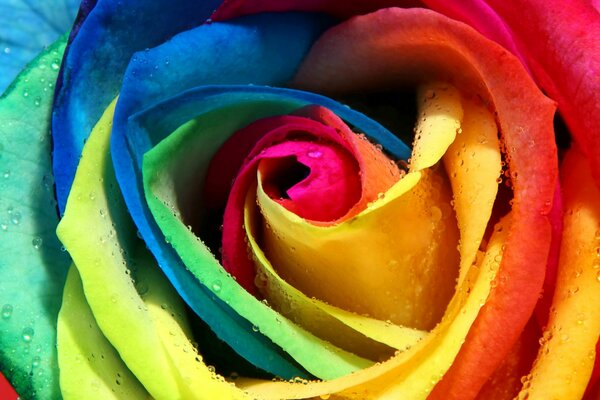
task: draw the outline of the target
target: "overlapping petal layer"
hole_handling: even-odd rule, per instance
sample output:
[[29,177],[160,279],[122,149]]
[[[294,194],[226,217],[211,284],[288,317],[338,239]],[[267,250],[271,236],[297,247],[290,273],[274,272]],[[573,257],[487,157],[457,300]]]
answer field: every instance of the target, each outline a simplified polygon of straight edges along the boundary
[[560,256],[557,282],[547,327],[541,340],[541,349],[533,367],[524,384],[523,392],[533,399],[581,399],[588,385],[597,356],[596,347],[600,333],[600,312],[598,308],[600,297],[600,192],[596,186],[590,168],[589,161],[578,148],[574,147],[569,150],[562,164],[561,175],[565,205],[565,224]]
[[[327,202],[334,188],[314,194],[319,185],[287,188],[275,170],[289,165],[263,159],[256,165],[258,180],[239,196],[236,227],[245,248],[245,235],[257,259],[244,261],[267,278],[273,308],[302,304],[302,310],[285,319],[246,292],[225,272],[202,241],[202,221],[212,209],[195,212],[208,161],[229,135],[258,118],[290,113],[307,104],[333,104],[333,111],[365,132],[377,125],[328,100],[302,93],[262,89],[196,88],[179,95],[189,84],[236,83],[287,84],[313,41],[331,21],[313,16],[253,16],[230,23],[207,25],[181,35],[159,48],[136,54],[128,70],[116,114],[113,154],[117,176],[134,221],[165,273],[192,308],[230,345],[259,367],[284,377],[313,375],[334,380],[309,384],[245,380],[236,381],[253,397],[307,397],[334,393],[350,398],[381,396],[424,398],[433,389],[432,397],[474,397],[502,360],[512,379],[524,362],[519,349],[531,336],[518,334],[528,320],[540,290],[550,234],[548,220],[556,176],[551,125],[552,105],[538,93],[514,59],[464,26],[426,11],[387,10],[351,20],[324,34],[295,77],[295,85],[338,95],[364,89],[379,89],[409,82],[449,81],[458,88],[460,112],[444,99],[448,91],[437,87],[422,90],[419,102],[423,102],[409,175],[363,211],[356,204],[354,226],[350,230],[344,215],[356,198],[354,166],[344,151],[332,150],[328,165],[308,162],[308,152],[325,154],[331,149],[307,143],[283,144],[270,156],[305,161],[316,175],[321,167],[341,166],[339,189],[347,193],[344,202],[319,210],[313,201]],[[88,175],[72,190],[72,218],[64,220],[71,233],[62,233],[81,273],[70,272],[63,307],[61,364],[74,374],[65,377],[63,391],[79,396],[117,391],[142,398],[171,396],[243,397],[245,393],[214,376],[210,368],[197,361],[181,306],[169,284],[152,262],[124,242],[136,242],[134,225],[121,223],[127,211],[108,200],[112,176],[86,172],[90,152],[78,175]],[[460,259],[457,288],[451,301],[419,304],[438,315],[425,324],[429,330],[447,312],[431,333],[392,324],[335,307],[348,298],[347,292],[332,293],[328,290],[345,271],[338,267],[358,257],[342,257],[326,263],[338,265],[326,280],[316,271],[294,278],[298,265],[316,264],[309,256],[324,243],[336,242],[322,232],[328,231],[375,248],[379,245],[372,235],[354,235],[353,228],[368,232],[394,214],[384,213],[403,201],[421,216],[415,225],[442,217],[454,253],[457,233],[449,234],[448,223],[457,219]],[[66,88],[56,119],[65,131],[66,156],[58,156],[60,199],[66,195],[83,140],[118,87],[128,56],[146,40],[158,42],[187,26],[170,27],[149,38],[137,38],[117,52],[117,60],[94,76],[90,61],[103,58],[126,40],[129,30],[116,27],[116,42],[108,37],[114,21],[102,0],[83,35],[96,43],[109,39],[93,57],[83,50],[85,41],[79,41],[62,77]],[[492,228],[509,207],[495,202],[500,164],[498,127],[514,201],[511,215]],[[126,254],[99,254],[78,227],[84,220],[104,230],[110,246],[126,249]],[[319,9],[344,17],[374,7],[355,1],[340,14],[338,1],[300,3],[302,9]],[[92,141],[89,148],[99,150],[96,165],[110,165],[107,148],[111,109],[96,132],[104,144]],[[110,90],[78,104],[81,89],[110,76]],[[577,330],[563,313],[553,317],[576,335],[585,330],[580,350],[592,342],[594,323]],[[540,354],[532,387],[543,396],[535,380],[553,373],[555,359]],[[395,156],[407,150],[382,129],[384,140],[369,136]],[[299,44],[297,49],[269,23],[281,18]],[[384,364],[371,366],[378,356],[411,347]],[[95,78],[80,88],[68,83],[78,73]],[[375,280],[372,297],[380,300],[383,275],[359,280]],[[454,273],[436,276],[452,295]],[[335,341],[338,327],[356,336],[345,343]],[[193,60],[176,50],[192,45],[199,51]],[[232,1],[225,4],[234,13],[253,13]],[[333,325],[322,329],[309,321],[316,315]],[[290,5],[265,1],[256,3],[267,10]],[[396,226],[396,240],[403,244],[412,238]],[[141,358],[144,345],[161,349],[148,358]],[[262,227],[256,210],[273,219]],[[73,334],[80,327],[89,333],[85,341]],[[252,274],[239,281],[249,288],[255,282]],[[141,340],[133,348],[126,338],[133,333]],[[265,70],[261,64],[270,56],[275,67]],[[504,85],[507,78],[518,83],[518,91]],[[89,358],[81,370],[76,369],[81,356]],[[267,38],[268,45],[256,51],[255,44]],[[139,273],[135,286],[126,271]],[[98,289],[99,282],[115,287],[108,291]],[[85,312],[86,319],[76,320],[77,308]],[[108,361],[95,360],[99,348]],[[304,255],[291,261],[302,244]],[[186,21],[203,18],[204,9]],[[174,60],[185,67],[173,73]],[[570,347],[561,341],[559,348],[568,353]],[[96,271],[96,260],[108,267]],[[123,20],[136,16],[125,10]],[[594,86],[583,83],[582,93]],[[445,109],[437,116],[434,105]],[[249,194],[257,189],[258,202]],[[111,294],[119,301],[115,310]],[[382,261],[394,258],[381,253]],[[404,280],[396,286],[411,287]],[[350,310],[358,302],[343,305]],[[559,308],[565,304],[557,294]],[[292,321],[306,322],[299,328]],[[82,382],[99,384],[88,388]]]
[[[377,141],[391,144],[390,149],[402,152],[403,148],[393,145],[397,140],[375,123],[362,115],[322,96],[290,90],[255,87],[230,87],[198,88],[160,105],[164,113],[158,114],[150,110],[136,117],[136,124],[141,132],[131,134],[167,137],[145,155],[143,172],[148,204],[164,234],[198,280],[221,299],[254,325],[256,329],[281,346],[313,374],[322,377],[337,377],[371,363],[314,337],[303,329],[290,323],[244,290],[224,271],[210,251],[188,227],[199,229],[202,220],[213,211],[198,206],[199,198],[195,193],[204,183],[197,177],[204,177],[209,166],[209,162],[222,142],[241,128],[261,117],[286,114],[310,104],[319,104],[327,107],[361,131],[367,132]],[[193,210],[204,210],[199,216]],[[187,171],[175,175],[174,171]],[[181,125],[195,116],[199,117]],[[185,207],[194,203],[194,208]]]
[[[466,92],[479,97],[495,110],[495,117],[500,129],[514,193],[513,219],[498,282],[472,328],[459,356],[437,390],[441,396],[474,396],[516,341],[536,302],[543,280],[550,235],[548,219],[556,178],[556,152],[553,145],[552,128],[553,103],[541,95],[518,62],[501,48],[477,35],[467,26],[444,19],[429,11],[389,9],[354,19],[331,30],[316,43],[296,78],[296,84],[304,88],[333,94],[422,80],[425,76],[444,77]],[[505,85],[507,79],[520,84]],[[420,21],[419,25],[410,24],[415,19]],[[535,161],[529,156],[535,151]]]

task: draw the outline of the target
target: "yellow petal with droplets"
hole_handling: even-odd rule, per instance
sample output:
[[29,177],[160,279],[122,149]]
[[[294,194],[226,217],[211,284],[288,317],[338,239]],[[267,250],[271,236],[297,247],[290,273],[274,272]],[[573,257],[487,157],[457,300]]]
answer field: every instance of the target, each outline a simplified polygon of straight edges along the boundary
[[117,351],[130,370],[154,398],[161,399],[179,398],[200,399],[229,398],[236,399],[245,397],[243,392],[218,377],[202,362],[196,360],[197,354],[190,344],[191,337],[181,299],[165,278],[143,244],[136,237],[136,231],[118,188],[109,151],[111,127],[116,99],[107,109],[87,140],[68,200],[65,214],[57,229],[57,234],[75,262],[81,278],[87,302],[103,334]]
[[486,109],[484,105],[473,100],[463,99],[464,117],[461,126],[461,131],[449,147],[443,158],[444,165],[452,187],[455,212],[460,233],[460,241],[459,248],[461,255],[459,283],[463,280],[467,270],[474,261],[492,213],[492,209],[498,192],[498,179],[501,173],[502,165],[498,129],[492,113]]
[[309,297],[313,297],[345,310],[384,321],[389,320],[396,324],[423,330],[431,329],[441,318],[454,291],[458,265],[458,231],[450,203],[451,197],[449,186],[438,171],[428,170],[423,172],[408,174],[390,189],[382,199],[357,216],[337,225],[325,227],[316,226],[290,212],[265,194],[259,182],[257,200],[265,219],[261,235],[263,240],[260,244],[268,259],[283,279]]
[[463,117],[463,110],[461,104],[461,96],[459,91],[451,85],[444,83],[429,83],[418,88],[418,101],[419,113],[415,131],[415,136],[409,171],[418,171],[431,167],[439,161],[453,142],[461,126],[461,121]]
[[240,379],[236,383],[255,398],[278,399],[283,392],[287,398],[298,399],[336,393],[349,399],[367,399],[371,398],[386,399],[425,399],[452,363],[481,307],[485,302],[488,296],[502,257],[503,248],[510,224],[510,217],[505,217],[496,227],[488,244],[485,255],[478,257],[477,264],[471,267],[465,279],[452,300],[442,321],[429,335],[409,350],[396,356],[385,362],[338,379],[324,382],[295,383]]
[[278,275],[258,244],[253,232],[258,226],[255,196],[255,190],[250,190],[246,199],[244,214],[244,224],[249,242],[255,261],[259,281],[263,280],[266,284],[265,292],[270,304],[284,315],[320,337],[357,354],[375,360],[387,358],[393,353],[393,349],[406,350],[427,335],[427,332],[397,325],[392,323],[363,316],[333,306],[314,298],[310,298],[289,284]]
[[76,268],[72,266],[69,271],[64,290],[63,300],[57,323],[57,344],[58,360],[60,371],[60,385],[62,397],[66,400],[92,399],[125,400],[150,399],[150,396],[135,376],[131,373],[114,348],[101,332],[87,303],[79,274]]
[[547,328],[542,340],[543,344],[531,372],[530,379],[526,381],[519,397],[539,400],[560,400],[581,399],[587,386],[597,356],[595,349],[600,333],[600,193],[592,177],[588,161],[578,149],[572,147],[567,154],[561,169],[561,179],[564,197],[564,227],[558,268],[557,281]]

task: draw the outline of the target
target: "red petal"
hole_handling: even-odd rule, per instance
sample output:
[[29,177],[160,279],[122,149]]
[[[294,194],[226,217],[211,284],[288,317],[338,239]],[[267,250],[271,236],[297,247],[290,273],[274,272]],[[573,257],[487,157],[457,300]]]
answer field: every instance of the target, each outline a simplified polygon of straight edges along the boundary
[[7,380],[6,379],[2,373],[0,373],[0,398],[4,400],[14,400],[18,399],[18,395]]
[[420,6],[421,2],[417,0],[317,0],[225,0],[221,6],[216,10],[211,19],[217,21],[228,20],[243,15],[255,14],[262,12],[305,11],[323,12],[328,13],[341,18],[347,18],[356,15],[363,14],[387,7],[413,7]]

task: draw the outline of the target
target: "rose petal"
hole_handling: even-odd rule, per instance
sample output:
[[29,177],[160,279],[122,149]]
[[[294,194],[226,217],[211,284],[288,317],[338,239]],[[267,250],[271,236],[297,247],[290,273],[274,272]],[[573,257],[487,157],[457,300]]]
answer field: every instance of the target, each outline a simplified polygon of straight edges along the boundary
[[76,267],[72,266],[69,271],[65,285],[62,305],[57,326],[57,341],[60,370],[61,394],[63,398],[92,398],[96,397],[109,398],[113,396],[122,396],[129,399],[147,399],[149,395],[137,378],[133,375],[109,341],[105,338],[96,321],[94,315],[87,302],[80,277]]
[[[216,0],[190,2],[185,0],[148,2],[136,0],[125,0],[119,1],[97,0],[78,29],[74,30],[62,67],[60,80],[61,84],[57,92],[52,121],[52,128],[54,144],[53,163],[59,209],[63,210],[85,140],[109,103],[118,93],[125,70],[134,52],[158,45],[177,33],[203,23],[220,3]],[[59,59],[55,60],[58,68]]]
[[[211,394],[216,398],[235,396],[242,397],[235,387],[214,378],[214,373],[196,359],[198,355],[191,343],[192,338],[182,301],[170,285],[141,242],[135,241],[135,230],[117,186],[110,158],[109,145],[115,100],[95,127],[86,143],[67,203],[64,215],[57,229],[57,234],[71,255],[80,274],[86,299],[99,327],[135,376],[154,398],[180,397],[185,398],[199,392]],[[89,235],[89,226],[94,226],[95,235]],[[67,353],[62,359],[69,360]]]
[[222,4],[211,17],[212,20],[219,21],[227,20],[244,15],[248,15],[267,12],[278,12],[295,10],[300,11],[326,12],[339,17],[346,18],[351,16],[375,11],[382,8],[397,6],[410,7],[421,5],[421,2],[417,0],[370,0],[368,1],[362,0],[255,0],[251,1],[245,0],[225,0]]
[[596,344],[600,335],[600,256],[600,190],[595,186],[588,161],[577,147],[573,147],[567,152],[561,168],[561,178],[563,190],[565,211],[564,228],[559,262],[557,282],[548,324],[543,337],[543,343],[528,380],[524,384],[522,393],[528,393],[531,398],[543,398],[578,399],[582,398],[590,378],[596,357]]
[[522,386],[521,379],[529,373],[539,347],[539,338],[541,334],[536,321],[532,319],[528,323],[514,346],[494,373],[485,384],[477,395],[476,400],[512,400],[516,398]]
[[526,68],[528,64],[519,50],[512,33],[503,19],[499,17],[495,11],[487,4],[485,0],[463,0],[459,1],[423,0],[428,7],[449,17],[466,23],[477,30],[486,37],[500,44],[516,56],[517,56]]
[[5,0],[0,5],[0,93],[4,92],[8,86],[27,63],[36,57],[40,51],[51,44],[69,30],[78,8],[79,0],[50,0],[25,2],[21,0]]
[[387,396],[391,398],[424,398],[433,388],[435,382],[452,363],[460,348],[462,342],[460,338],[466,335],[489,293],[491,288],[490,282],[495,279],[508,231],[507,227],[510,223],[510,216],[497,226],[489,242],[486,254],[479,257],[476,266],[470,270],[464,283],[457,289],[458,295],[453,298],[443,319],[429,335],[407,351],[396,356],[385,362],[332,381],[311,383],[306,385],[297,385],[286,383],[251,380],[238,380],[237,384],[254,397],[270,399],[280,398],[282,392],[289,398],[304,398],[318,396],[327,393],[335,393],[350,399],[378,398],[376,396]]
[[[518,61],[497,45],[477,35],[467,26],[447,19],[427,10],[410,10],[388,9],[370,15],[353,19],[330,30],[316,43],[296,78],[295,83],[303,88],[330,93],[343,93],[384,87],[389,88],[390,84],[422,81],[426,76],[447,79],[463,91],[479,96],[497,111],[497,120],[506,150],[514,191],[514,220],[500,272],[502,284],[495,288],[470,332],[460,355],[447,374],[438,392],[445,398],[473,397],[511,348],[528,319],[537,301],[543,280],[550,237],[548,218],[556,181],[556,153],[552,131],[553,104],[541,94]],[[514,84],[505,85],[508,79]]]
[[[370,359],[377,360],[390,357],[390,348],[406,350],[428,334],[424,331],[403,327],[387,322],[352,313],[308,296],[289,284],[277,274],[257,242],[252,232],[258,229],[256,202],[256,189],[252,188],[248,193],[244,210],[244,224],[249,243],[256,258],[257,272],[260,280],[264,279],[266,285],[265,292],[270,305],[287,317],[318,336],[354,353]],[[388,345],[382,346],[376,342]]]
[[3,96],[0,103],[0,210],[0,250],[3,258],[0,264],[0,313],[0,363],[3,373],[22,397],[33,397],[35,393],[41,397],[52,398],[59,396],[59,386],[55,344],[56,338],[56,320],[69,261],[54,234],[58,219],[52,186],[53,182],[50,159],[49,119],[52,101],[52,92],[47,90],[47,83],[56,80],[57,71],[51,67],[55,59],[60,58],[67,40],[63,37],[32,61]]
[[[250,322],[249,331],[258,335],[258,331],[267,337],[262,339],[272,341],[283,348],[311,373],[324,378],[334,378],[370,365],[369,361],[344,351],[315,337],[303,329],[291,323],[251,295],[226,273],[211,252],[189,228],[198,229],[200,221],[194,210],[204,210],[192,188],[202,188],[202,180],[210,160],[224,140],[256,118],[272,115],[288,114],[294,110],[307,105],[323,103],[352,124],[362,129],[361,118],[356,118],[359,114],[341,105],[317,95],[290,90],[244,86],[240,87],[207,87],[188,92],[161,105],[162,113],[156,113],[150,110],[133,118],[140,132],[131,132],[132,136],[143,135],[166,138],[145,155],[143,170],[148,205],[164,234],[200,284]],[[263,344],[248,341],[242,350],[246,352],[256,352],[256,347]],[[193,203],[192,209],[184,205]],[[187,121],[197,115],[195,120]]]
[[[190,92],[184,90],[196,85],[246,83],[281,85],[291,78],[299,63],[314,40],[329,24],[329,19],[313,15],[286,14],[250,17],[222,24],[216,23],[202,26],[184,33],[157,48],[136,55],[125,76],[114,120],[111,149],[117,177],[129,211],[142,237],[182,297],[192,308],[218,335],[258,367],[283,377],[306,376],[302,369],[269,340],[252,330],[252,325],[210,294],[210,289],[198,282],[183,265],[180,259],[170,246],[165,246],[165,238],[150,213],[144,195],[141,172],[143,155],[150,147],[181,125],[197,116],[195,109],[172,107],[179,112],[164,116],[173,126],[168,129],[150,129],[139,136],[135,136],[136,126],[129,122],[131,116],[143,110],[156,114],[167,114],[166,110],[156,111],[157,104],[183,91],[185,100]],[[174,73],[172,66],[182,66]],[[263,68],[266,62],[272,67]]]

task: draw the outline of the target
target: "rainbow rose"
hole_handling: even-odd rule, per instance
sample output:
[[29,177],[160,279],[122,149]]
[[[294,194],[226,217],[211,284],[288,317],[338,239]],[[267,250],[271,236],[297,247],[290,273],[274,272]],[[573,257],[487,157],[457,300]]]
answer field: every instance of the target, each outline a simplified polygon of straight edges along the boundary
[[[600,16],[591,3],[523,0],[516,4],[499,1],[375,1],[213,0],[195,1],[83,0],[71,32],[56,41],[28,65],[0,99],[0,156],[3,260],[0,266],[0,370],[22,398],[125,399],[328,399],[592,399],[599,396],[597,350],[600,327],[600,45]],[[2,398],[17,397],[3,380]]]

